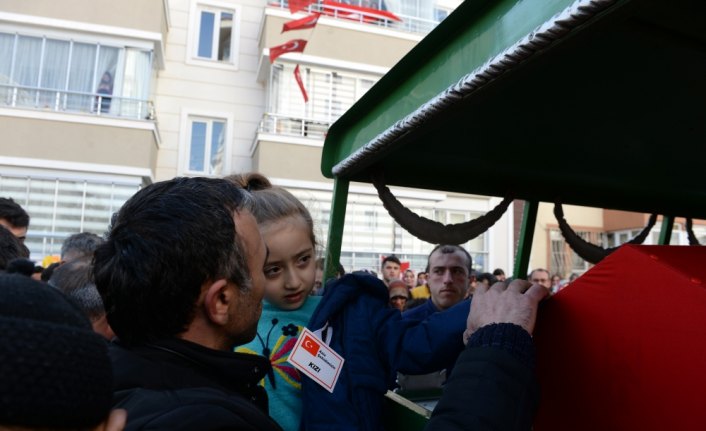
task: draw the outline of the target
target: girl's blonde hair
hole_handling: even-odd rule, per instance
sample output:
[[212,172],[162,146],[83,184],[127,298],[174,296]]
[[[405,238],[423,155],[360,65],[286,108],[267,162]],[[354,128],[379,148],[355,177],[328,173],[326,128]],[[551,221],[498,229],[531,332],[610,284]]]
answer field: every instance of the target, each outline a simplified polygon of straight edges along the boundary
[[270,181],[263,175],[255,172],[231,175],[224,178],[247,190],[252,194],[254,203],[252,211],[258,223],[263,225],[269,223],[288,217],[299,216],[304,220],[307,226],[309,236],[313,245],[317,245],[316,238],[314,232],[314,224],[310,213],[301,201],[284,188],[272,185]]

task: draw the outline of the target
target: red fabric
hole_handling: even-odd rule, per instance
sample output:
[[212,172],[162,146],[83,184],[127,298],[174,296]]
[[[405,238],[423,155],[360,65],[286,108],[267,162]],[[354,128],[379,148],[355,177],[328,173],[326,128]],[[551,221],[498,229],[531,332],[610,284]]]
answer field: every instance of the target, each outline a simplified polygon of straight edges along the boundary
[[307,41],[303,39],[293,39],[283,44],[269,48],[269,52],[270,62],[273,63],[275,59],[284,54],[290,52],[303,52],[306,46]]
[[313,13],[303,18],[286,22],[283,25],[282,33],[286,31],[297,30],[310,29],[315,27],[321,14],[319,13]]
[[363,22],[372,22],[380,19],[384,19],[401,22],[402,20],[393,13],[373,8],[351,5],[346,3],[342,3],[330,0],[323,0],[323,5],[322,12],[328,15],[334,15],[338,17],[360,21],[362,17]]
[[308,101],[308,95],[301,77],[300,71],[300,67],[297,63],[297,65],[294,70],[294,73],[295,79],[300,89],[306,104]]
[[541,306],[534,337],[537,348],[537,371],[543,393],[534,427],[534,431],[659,430],[702,430],[706,429],[706,307],[706,247],[668,246],[623,246]]
[[288,1],[290,12],[293,14],[304,9],[308,7],[309,4],[314,3],[314,0],[289,0],[289,3]]

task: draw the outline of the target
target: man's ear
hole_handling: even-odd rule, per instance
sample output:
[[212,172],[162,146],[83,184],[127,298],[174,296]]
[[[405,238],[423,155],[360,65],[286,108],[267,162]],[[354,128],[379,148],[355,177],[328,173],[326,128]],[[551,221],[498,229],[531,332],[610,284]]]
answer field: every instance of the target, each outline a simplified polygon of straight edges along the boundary
[[219,325],[223,325],[227,323],[229,318],[229,308],[234,300],[234,289],[228,283],[226,279],[219,279],[212,283],[207,289],[204,301],[204,305],[205,311],[209,319],[214,323]]

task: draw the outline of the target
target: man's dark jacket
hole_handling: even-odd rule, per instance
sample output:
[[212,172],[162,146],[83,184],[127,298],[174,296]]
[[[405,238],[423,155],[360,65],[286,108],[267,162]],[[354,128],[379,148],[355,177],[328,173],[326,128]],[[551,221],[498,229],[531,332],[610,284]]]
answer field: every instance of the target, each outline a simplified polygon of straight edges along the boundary
[[270,365],[266,358],[254,355],[212,350],[191,342],[177,339],[169,339],[142,346],[127,348],[118,342],[112,343],[109,349],[114,371],[114,407],[128,410],[127,430],[238,430],[281,431],[281,427],[268,416],[266,392],[257,384],[266,374]]

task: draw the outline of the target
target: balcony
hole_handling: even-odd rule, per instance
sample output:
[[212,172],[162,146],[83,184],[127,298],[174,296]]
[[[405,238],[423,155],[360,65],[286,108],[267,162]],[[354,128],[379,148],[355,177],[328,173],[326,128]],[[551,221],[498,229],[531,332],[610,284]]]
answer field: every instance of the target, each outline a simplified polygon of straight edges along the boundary
[[[373,1],[367,0],[353,0],[346,2],[355,7],[369,8],[369,12],[346,8],[345,2],[332,2],[325,0],[320,0],[309,5],[306,10],[309,14],[316,12],[326,16],[367,25],[414,33],[427,34],[438,25],[439,21],[435,19],[429,19],[397,12],[391,13],[386,10],[384,2],[380,0]],[[268,7],[284,9],[289,10],[288,0],[275,0],[268,2]],[[436,15],[435,10],[431,9],[430,16]],[[391,15],[400,19],[398,20],[384,15]]]
[[154,120],[154,107],[151,101],[103,94],[78,92],[16,85],[0,83],[0,107],[7,107],[82,114],[97,116],[137,120]]
[[265,113],[259,125],[258,134],[269,134],[285,136],[315,139],[323,141],[329,128],[332,123],[327,121],[295,117],[281,114]]

